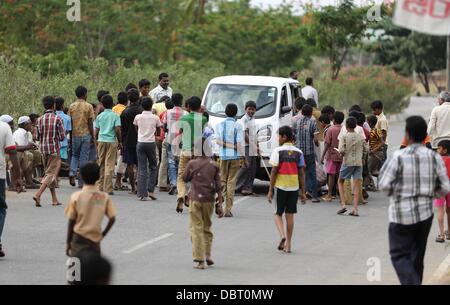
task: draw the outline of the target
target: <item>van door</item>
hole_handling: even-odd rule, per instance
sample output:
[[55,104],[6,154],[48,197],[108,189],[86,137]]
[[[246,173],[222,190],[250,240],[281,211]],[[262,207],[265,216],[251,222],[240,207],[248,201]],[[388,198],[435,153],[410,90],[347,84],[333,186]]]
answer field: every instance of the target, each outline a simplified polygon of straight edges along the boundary
[[292,118],[292,107],[293,103],[292,94],[290,88],[286,83],[282,88],[281,94],[280,107],[280,127],[286,125],[291,126]]

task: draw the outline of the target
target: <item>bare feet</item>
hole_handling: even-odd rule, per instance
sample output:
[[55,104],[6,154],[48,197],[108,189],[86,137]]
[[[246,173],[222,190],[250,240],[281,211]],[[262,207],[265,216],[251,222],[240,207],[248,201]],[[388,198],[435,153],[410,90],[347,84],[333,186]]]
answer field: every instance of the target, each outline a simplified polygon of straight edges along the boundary
[[194,267],[195,269],[199,269],[202,270],[206,268],[205,263],[206,262],[197,262],[199,263],[195,266]]

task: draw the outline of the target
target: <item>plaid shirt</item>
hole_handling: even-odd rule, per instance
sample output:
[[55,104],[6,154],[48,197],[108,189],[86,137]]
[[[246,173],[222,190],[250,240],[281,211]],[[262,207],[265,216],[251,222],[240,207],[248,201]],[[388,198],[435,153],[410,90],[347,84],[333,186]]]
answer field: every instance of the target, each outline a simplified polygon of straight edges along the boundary
[[297,147],[303,152],[305,156],[314,154],[314,135],[319,133],[316,120],[311,117],[303,117],[297,121],[296,126],[296,139]]
[[446,168],[442,159],[438,154],[420,144],[413,144],[402,150],[396,151],[393,155],[384,165],[381,170],[379,178],[379,188],[387,192],[390,197],[389,216],[389,222],[407,225],[412,225],[430,218],[433,214],[433,198],[450,193],[450,186]]
[[37,122],[35,133],[36,139],[40,141],[40,148],[41,152],[45,155],[58,154],[60,153],[60,142],[64,140],[65,136],[65,132],[62,120],[51,110],[47,110],[44,115],[39,118]]

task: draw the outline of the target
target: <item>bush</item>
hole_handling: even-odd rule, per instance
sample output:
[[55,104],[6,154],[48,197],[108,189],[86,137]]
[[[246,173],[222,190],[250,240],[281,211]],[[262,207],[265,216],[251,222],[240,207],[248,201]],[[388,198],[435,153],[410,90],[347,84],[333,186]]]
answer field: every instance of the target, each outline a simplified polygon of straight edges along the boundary
[[310,73],[315,79],[315,86],[319,93],[320,106],[331,105],[337,109],[344,110],[348,109],[352,105],[359,104],[365,113],[371,112],[370,105],[374,100],[381,100],[384,105],[384,111],[388,114],[401,113],[409,104],[409,96],[413,91],[412,82],[407,78],[403,77],[386,67],[378,66],[370,66],[366,67],[358,66],[350,66],[342,69],[337,80],[332,81],[329,73],[323,71],[330,71],[330,69],[322,65],[320,69],[313,69]]
[[7,113],[16,117],[34,112],[42,113],[41,98],[47,95],[62,96],[66,101],[66,107],[75,100],[74,90],[79,84],[88,88],[88,101],[97,104],[96,94],[99,89],[109,90],[115,100],[118,93],[123,90],[129,82],[138,83],[140,79],[145,78],[150,79],[153,88],[157,85],[159,72],[165,71],[171,75],[171,86],[175,92],[181,92],[186,98],[193,95],[202,96],[208,82],[212,78],[223,74],[224,66],[213,62],[206,63],[201,66],[191,63],[186,63],[182,65],[164,65],[157,67],[135,65],[131,67],[125,67],[122,61],[118,61],[115,67],[110,67],[106,60],[100,58],[87,63],[86,71],[78,70],[72,73],[63,73],[42,77],[41,73],[33,71],[23,66],[10,65],[0,62],[0,114]]

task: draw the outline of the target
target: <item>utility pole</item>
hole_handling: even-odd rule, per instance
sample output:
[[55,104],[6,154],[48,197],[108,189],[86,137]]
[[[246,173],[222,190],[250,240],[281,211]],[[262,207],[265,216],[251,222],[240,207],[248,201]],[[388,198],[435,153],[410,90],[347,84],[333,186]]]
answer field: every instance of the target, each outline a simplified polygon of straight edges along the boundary
[[450,91],[450,35],[448,36],[447,37],[447,91]]

